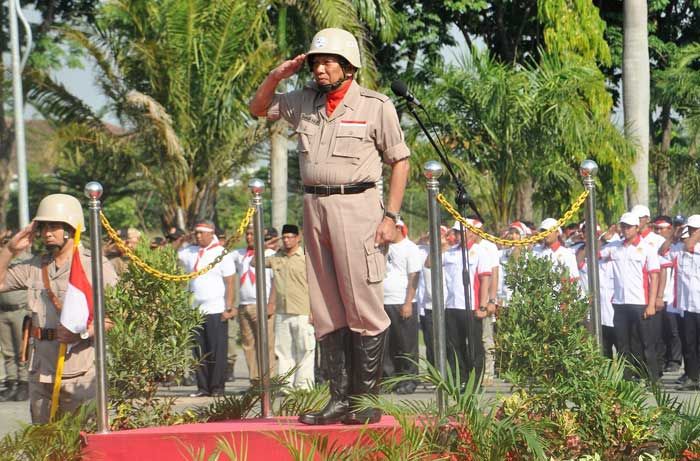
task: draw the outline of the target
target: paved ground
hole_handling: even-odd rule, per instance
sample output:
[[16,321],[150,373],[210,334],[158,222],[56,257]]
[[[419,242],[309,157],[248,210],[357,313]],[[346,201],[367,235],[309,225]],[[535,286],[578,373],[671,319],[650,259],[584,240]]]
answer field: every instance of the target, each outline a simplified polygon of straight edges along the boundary
[[[27,402],[6,402],[0,404],[0,437],[17,429],[30,420]],[[164,387],[159,394],[166,396],[172,396],[177,398],[177,409],[205,405],[212,399],[204,398],[191,398],[187,395],[196,390],[194,386],[179,386],[175,387]],[[248,387],[247,369],[243,360],[239,360],[236,365],[235,375],[236,379],[227,383],[226,391],[230,393],[244,391]],[[486,398],[496,398],[503,395],[507,395],[510,391],[510,385],[497,379],[494,384],[484,388]],[[399,400],[429,400],[434,398],[434,391],[419,387],[414,395],[408,396],[391,396]],[[666,374],[662,380],[668,390],[673,388],[672,382],[679,377],[680,373]],[[679,392],[673,391],[673,395],[677,395],[683,400],[688,400],[698,396],[699,392]]]

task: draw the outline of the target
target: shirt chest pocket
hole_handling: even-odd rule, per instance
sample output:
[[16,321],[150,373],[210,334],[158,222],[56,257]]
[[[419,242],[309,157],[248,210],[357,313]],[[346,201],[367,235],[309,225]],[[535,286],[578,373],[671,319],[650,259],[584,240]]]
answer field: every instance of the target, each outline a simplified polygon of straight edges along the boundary
[[300,153],[304,153],[308,154],[312,148],[319,130],[319,126],[305,120],[301,120],[295,131],[297,135],[298,141],[297,149]]
[[357,164],[360,162],[360,158],[363,145],[367,138],[367,123],[347,124],[341,123],[338,127],[336,134],[335,145],[332,154],[334,161],[338,163],[346,163]]

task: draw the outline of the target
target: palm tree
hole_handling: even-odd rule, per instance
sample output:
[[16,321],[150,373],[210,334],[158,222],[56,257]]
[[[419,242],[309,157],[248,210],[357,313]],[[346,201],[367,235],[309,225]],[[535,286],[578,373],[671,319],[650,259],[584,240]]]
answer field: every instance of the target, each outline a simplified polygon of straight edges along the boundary
[[650,77],[647,22],[647,0],[624,0],[623,76],[623,103],[626,135],[635,146],[636,155],[632,169],[636,183],[636,188],[628,188],[628,195],[629,205],[649,203],[648,185],[650,94]]
[[[113,0],[103,5],[94,27],[66,30],[64,34],[84,48],[96,65],[99,85],[109,101],[101,115],[94,113],[85,103],[43,74],[35,75],[30,100],[46,116],[61,126],[73,123],[72,131],[62,131],[64,148],[88,150],[107,142],[114,151],[130,153],[137,170],[157,191],[162,201],[165,222],[173,223],[178,209],[185,210],[188,221],[200,217],[212,217],[219,183],[239,167],[251,161],[263,134],[247,115],[246,100],[272,63],[271,43],[262,39],[268,26],[266,13],[257,0],[161,0]],[[106,129],[101,116],[109,115],[117,119],[125,131],[115,134]],[[123,181],[123,173],[118,175],[107,180]]]
[[627,145],[610,122],[607,111],[601,109],[597,68],[547,54],[540,56],[540,63],[517,68],[499,63],[488,54],[472,50],[455,66],[449,66],[437,72],[438,80],[427,100],[435,102],[434,112],[440,112],[445,144],[461,161],[466,173],[463,179],[483,208],[482,212],[488,220],[501,227],[513,218],[533,219],[519,203],[530,202],[530,197],[523,197],[523,190],[532,187],[535,199],[544,214],[552,215],[563,212],[582,189],[577,167],[584,158],[595,158],[601,166],[601,181],[608,182],[601,192],[603,206],[609,209],[615,206],[615,195],[623,186]]

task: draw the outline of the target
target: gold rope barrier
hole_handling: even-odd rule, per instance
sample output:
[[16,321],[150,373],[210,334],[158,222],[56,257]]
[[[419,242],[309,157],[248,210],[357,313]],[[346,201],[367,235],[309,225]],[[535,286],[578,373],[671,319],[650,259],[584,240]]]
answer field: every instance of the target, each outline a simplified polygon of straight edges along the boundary
[[465,220],[446,198],[443,194],[438,194],[437,200],[454,219],[462,223],[470,231],[484,239],[503,246],[527,246],[538,242],[570,220],[573,215],[577,212],[585,201],[589,193],[586,189],[573,203],[570,209],[557,221],[557,225],[551,228],[520,240],[510,240],[499,238],[469,224]]
[[205,267],[193,273],[177,275],[162,272],[150,266],[134,253],[119,236],[117,232],[110,224],[104,214],[100,211],[100,216],[101,222],[106,232],[110,238],[116,245],[134,264],[145,272],[161,280],[180,282],[191,280],[208,272],[214,267],[221,262],[224,257],[229,253],[228,247],[239,240],[245,233],[250,221],[255,213],[255,208],[250,206],[238,227],[236,234],[226,241],[224,245],[224,251],[213,261]]

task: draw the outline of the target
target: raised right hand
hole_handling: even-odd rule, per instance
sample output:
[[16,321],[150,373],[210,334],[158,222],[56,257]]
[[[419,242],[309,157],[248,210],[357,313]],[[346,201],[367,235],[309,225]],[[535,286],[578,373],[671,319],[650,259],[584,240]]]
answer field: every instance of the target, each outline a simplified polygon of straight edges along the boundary
[[306,58],[306,54],[301,54],[290,60],[285,61],[278,66],[272,70],[271,75],[278,80],[283,80],[292,76],[298,72],[303,66]]
[[34,235],[35,229],[35,223],[33,222],[26,227],[15,234],[10,240],[7,244],[8,250],[15,256],[21,253],[30,248],[33,242]]

